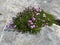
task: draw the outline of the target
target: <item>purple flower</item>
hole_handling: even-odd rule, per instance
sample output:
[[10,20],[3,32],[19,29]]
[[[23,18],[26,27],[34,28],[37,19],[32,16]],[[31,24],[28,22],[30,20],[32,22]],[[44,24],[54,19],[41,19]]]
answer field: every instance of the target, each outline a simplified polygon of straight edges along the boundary
[[41,13],[36,13],[36,15],[39,15]]
[[14,22],[13,18],[10,22],[10,24],[13,24]]
[[31,21],[33,20],[28,20],[29,23],[33,22]]
[[35,25],[32,26],[35,28]]
[[36,27],[35,25],[32,25],[31,28],[32,29]]
[[35,18],[34,16],[32,19],[33,21],[37,19]]
[[38,7],[34,7],[34,8],[36,12],[40,12],[40,9]]
[[16,25],[14,25],[14,28],[16,28]]
[[10,23],[7,27],[8,27],[9,30],[11,27]]
[[33,24],[33,22],[29,23],[32,24]]
[[31,26],[31,30],[32,29],[35,27]]

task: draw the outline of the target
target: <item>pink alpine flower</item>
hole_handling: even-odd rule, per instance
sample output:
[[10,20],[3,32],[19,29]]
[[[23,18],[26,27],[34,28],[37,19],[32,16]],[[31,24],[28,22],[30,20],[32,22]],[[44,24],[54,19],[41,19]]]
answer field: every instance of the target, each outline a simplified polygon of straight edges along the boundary
[[33,21],[37,19],[35,18],[34,16],[32,19]]
[[10,23],[8,26],[7,24],[7,28],[10,29],[11,27]]
[[14,25],[14,28],[16,28],[16,25]]
[[32,29],[35,27],[31,26],[31,30]]
[[31,28],[32,29],[36,27],[35,25],[32,25]]
[[33,22],[29,23],[32,24],[33,24]]
[[33,20],[28,20],[29,23],[33,22],[31,21]]
[[32,26],[35,28],[35,25]]
[[39,15],[41,13],[36,13],[36,15]]
[[40,9],[38,7],[34,7],[34,8],[36,12],[40,12]]
[[13,18],[10,22],[10,24],[13,24],[14,22]]

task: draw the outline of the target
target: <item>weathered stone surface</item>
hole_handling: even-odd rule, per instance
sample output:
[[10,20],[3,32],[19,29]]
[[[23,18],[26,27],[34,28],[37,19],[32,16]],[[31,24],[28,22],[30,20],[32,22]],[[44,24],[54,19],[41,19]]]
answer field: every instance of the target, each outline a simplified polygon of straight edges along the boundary
[[54,14],[55,17],[59,19],[60,19],[60,0],[55,1],[57,0],[45,0],[47,1],[43,0],[36,0],[38,1],[34,0],[0,0],[0,13],[2,13],[2,15],[0,15],[0,45],[60,45],[60,26],[56,25],[54,25],[50,27],[47,26],[42,28],[41,32],[36,35],[31,35],[27,33],[26,34],[22,34],[20,33],[14,32],[10,29],[9,31],[9,29],[3,30],[5,27],[5,25],[9,23],[9,19],[10,21],[12,16],[13,17],[19,12],[24,10],[26,8],[24,7],[33,6],[38,6],[45,10],[47,12]]

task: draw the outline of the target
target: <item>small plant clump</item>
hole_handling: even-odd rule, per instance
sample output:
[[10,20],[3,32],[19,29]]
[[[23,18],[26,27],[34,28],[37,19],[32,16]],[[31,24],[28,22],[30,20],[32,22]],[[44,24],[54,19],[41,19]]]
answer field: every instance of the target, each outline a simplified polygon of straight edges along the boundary
[[55,19],[52,15],[47,13],[39,8],[34,7],[31,9],[28,8],[26,9],[22,12],[18,13],[17,16],[12,19],[10,23],[7,27],[10,28],[12,28],[18,31],[18,32],[22,32],[23,33],[27,32],[35,34],[35,33],[40,32],[41,28],[42,27],[46,25],[51,26],[54,22],[55,24]]

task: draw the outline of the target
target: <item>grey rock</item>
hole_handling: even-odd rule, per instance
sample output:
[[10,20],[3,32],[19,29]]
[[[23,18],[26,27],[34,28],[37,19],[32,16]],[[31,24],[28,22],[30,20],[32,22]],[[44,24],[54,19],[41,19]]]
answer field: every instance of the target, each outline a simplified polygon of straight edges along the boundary
[[21,11],[21,12],[26,8],[29,6],[29,7],[33,6],[32,7],[34,6],[41,7],[43,10],[52,14],[54,14],[54,15],[56,19],[60,19],[60,0],[55,1],[57,0],[36,0],[38,1],[34,0],[0,0],[0,13],[2,13],[2,15],[0,15],[0,45],[60,45],[60,26],[56,25],[55,24],[50,27],[46,26],[42,28],[41,32],[36,35],[32,35],[28,33],[22,34],[23,33],[13,32],[14,31],[10,29],[6,29],[6,27],[4,26],[8,25],[8,24],[12,17],[15,17],[17,13]]

